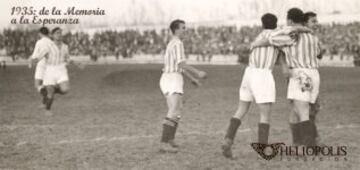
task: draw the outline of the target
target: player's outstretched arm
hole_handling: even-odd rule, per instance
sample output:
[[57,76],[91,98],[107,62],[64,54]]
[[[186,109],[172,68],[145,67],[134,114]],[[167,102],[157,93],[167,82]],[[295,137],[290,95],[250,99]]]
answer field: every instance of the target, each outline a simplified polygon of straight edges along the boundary
[[28,67],[31,68],[34,66],[32,65],[36,65],[39,61],[39,59],[38,58],[34,58],[30,57],[28,60]]
[[270,34],[270,36],[257,40],[252,43],[252,49],[257,47],[266,46],[270,46],[268,45],[279,47],[290,46],[294,44],[297,40],[298,38],[298,34],[302,32],[312,32],[312,30],[306,27],[302,26],[299,26],[295,27],[288,27],[281,29],[275,31]]
[[177,63],[179,67],[183,69],[186,72],[188,72],[197,76],[198,78],[205,79],[207,76],[206,72],[199,70],[187,64],[186,63],[184,59],[186,58],[185,56],[185,52],[184,47],[182,43],[180,43],[176,46],[177,48],[176,52],[177,51],[179,51],[178,60],[177,58],[178,63]]
[[323,56],[326,52],[326,51],[323,47],[322,49],[322,44],[318,39],[318,47],[319,55],[318,53],[317,57],[320,61],[323,57]]
[[183,73],[185,76],[185,77],[189,79],[192,83],[193,84],[196,86],[201,86],[202,85],[200,81],[200,80],[195,77],[189,72],[185,70]]
[[204,79],[207,77],[207,73],[203,71],[197,69],[189,65],[184,62],[180,62],[182,63],[179,63],[179,67],[195,75],[199,78]]

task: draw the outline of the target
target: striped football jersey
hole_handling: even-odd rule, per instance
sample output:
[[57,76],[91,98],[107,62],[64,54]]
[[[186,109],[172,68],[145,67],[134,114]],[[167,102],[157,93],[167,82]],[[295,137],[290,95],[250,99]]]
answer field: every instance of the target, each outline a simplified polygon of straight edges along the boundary
[[[265,46],[263,47],[257,47],[253,49],[252,50],[250,54],[249,61],[249,66],[251,67],[265,69],[273,69],[274,66],[276,61],[279,54],[279,49],[273,46]],[[263,30],[258,36],[256,39],[268,39],[273,31],[274,30]]]
[[291,31],[291,27],[285,27],[273,33],[272,33],[269,39],[270,44],[280,47],[283,52],[284,52],[288,66],[292,68],[319,68],[319,62],[317,58],[321,53],[321,47],[319,39],[311,33],[302,32],[297,34],[296,40],[292,39],[289,35]]
[[163,72],[166,73],[181,72],[183,71],[179,66],[180,63],[185,61],[185,56],[184,47],[182,42],[179,38],[175,37],[168,43],[164,57],[164,65]]
[[60,50],[59,49],[54,42],[47,37],[44,37],[42,38],[36,42],[34,50],[32,55],[31,58],[40,60],[44,58],[45,58],[46,64],[47,65],[59,65],[64,64],[64,60],[65,61],[60,54]]

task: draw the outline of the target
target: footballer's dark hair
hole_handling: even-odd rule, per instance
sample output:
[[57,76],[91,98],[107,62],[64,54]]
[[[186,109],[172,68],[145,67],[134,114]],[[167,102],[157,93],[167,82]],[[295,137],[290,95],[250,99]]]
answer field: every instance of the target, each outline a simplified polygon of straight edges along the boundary
[[179,19],[175,19],[177,20],[172,21],[170,25],[170,29],[173,34],[174,34],[177,29],[179,29],[180,24],[185,24],[185,21]]
[[54,34],[56,31],[61,30],[63,30],[59,27],[54,27],[56,28],[52,29],[51,33]]
[[317,14],[311,11],[304,13],[304,23],[307,23],[308,22],[310,18],[318,16],[317,15]]
[[261,18],[262,24],[262,25],[264,29],[275,29],[277,26],[277,17],[273,14],[269,13],[264,14]]
[[40,33],[47,36],[48,34],[49,36],[49,29],[46,27],[41,27],[39,30]]
[[287,19],[293,21],[295,23],[303,23],[304,19],[304,14],[302,10],[298,8],[292,8],[288,10],[287,15]]

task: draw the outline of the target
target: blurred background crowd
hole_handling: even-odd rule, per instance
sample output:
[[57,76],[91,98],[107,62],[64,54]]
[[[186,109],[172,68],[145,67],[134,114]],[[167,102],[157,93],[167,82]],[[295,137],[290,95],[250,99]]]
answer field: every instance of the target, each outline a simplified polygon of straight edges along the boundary
[[[168,29],[160,30],[147,30],[141,31],[137,30],[107,31],[96,32],[92,34],[84,32],[64,32],[64,42],[68,44],[70,52],[72,56],[82,56],[86,55],[95,60],[99,57],[112,56],[118,58],[130,58],[135,55],[140,54],[162,54],[170,37]],[[234,26],[221,26],[219,27],[204,27],[188,28],[187,35],[184,40],[185,49],[187,54],[195,54],[201,56],[206,60],[210,60],[212,55],[219,54],[228,55],[230,54],[239,56],[239,61],[247,59],[249,52],[249,45],[261,30],[260,26],[245,26],[238,28]],[[322,43],[327,55],[338,55],[340,56],[353,55],[357,61],[360,57],[360,21],[346,24],[325,24],[319,26],[315,31]],[[7,56],[11,57],[15,60],[21,58],[28,58],[31,54],[38,38],[37,30],[4,29],[0,34],[0,49],[4,50]]]

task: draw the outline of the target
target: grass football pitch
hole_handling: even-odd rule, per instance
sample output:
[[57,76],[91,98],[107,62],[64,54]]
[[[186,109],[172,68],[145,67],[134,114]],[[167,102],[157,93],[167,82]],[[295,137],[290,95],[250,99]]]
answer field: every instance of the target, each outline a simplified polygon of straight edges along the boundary
[[[313,157],[306,160],[289,157],[284,159],[262,160],[249,144],[257,140],[257,122],[259,117],[257,106],[252,106],[237,134],[234,151],[235,158],[231,160],[224,158],[221,153],[220,146],[229,121],[237,107],[239,87],[245,66],[198,66],[209,74],[202,87],[195,87],[186,80],[183,115],[177,135],[177,142],[182,146],[178,154],[166,154],[158,152],[162,121],[167,110],[165,101],[159,90],[159,80],[161,73],[161,65],[123,65],[103,65],[89,66],[82,70],[70,67],[71,90],[69,94],[56,97],[52,110],[54,116],[46,116],[39,96],[33,87],[33,71],[24,66],[13,66],[0,71],[0,169],[162,169],[254,169],[258,170],[267,169],[360,169],[360,114],[360,68],[320,68],[321,88],[320,92],[321,108],[317,122],[322,142],[329,146],[347,146],[347,155],[343,157]],[[271,119],[270,142],[283,142],[291,145],[291,137],[288,122],[289,106],[286,97],[286,82],[277,67],[274,71],[278,101],[273,106]]]

